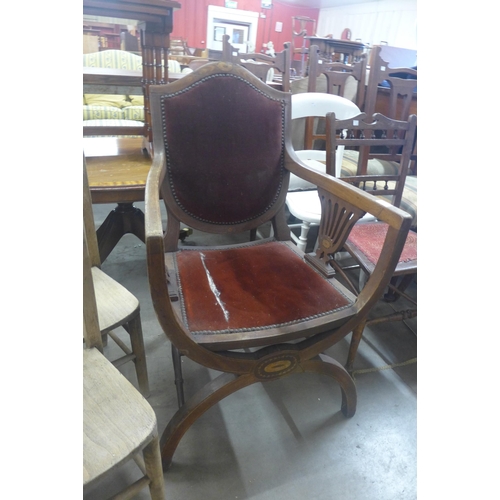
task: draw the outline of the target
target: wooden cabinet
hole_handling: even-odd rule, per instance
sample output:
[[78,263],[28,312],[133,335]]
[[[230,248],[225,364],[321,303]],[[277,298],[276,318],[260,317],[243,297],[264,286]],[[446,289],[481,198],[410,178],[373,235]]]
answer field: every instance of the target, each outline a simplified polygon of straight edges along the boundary
[[318,46],[322,59],[329,61],[339,61],[346,64],[350,64],[358,60],[360,55],[363,54],[364,44],[347,40],[341,40],[328,38],[314,37],[305,37],[310,41],[310,45],[314,45]]
[[173,27],[173,10],[182,7],[177,1],[171,0],[83,0],[83,11],[84,15],[123,19],[139,20],[138,28],[141,34],[141,48],[143,67],[143,89],[145,100],[145,135],[151,144],[152,141],[151,119],[149,109],[149,86],[168,82],[168,50],[170,43],[169,37]]

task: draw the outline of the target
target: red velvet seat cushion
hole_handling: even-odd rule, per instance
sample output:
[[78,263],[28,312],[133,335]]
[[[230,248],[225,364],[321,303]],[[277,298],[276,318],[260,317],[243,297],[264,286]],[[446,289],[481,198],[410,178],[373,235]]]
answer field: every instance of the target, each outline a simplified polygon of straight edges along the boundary
[[[359,252],[363,253],[370,262],[375,265],[380,257],[384,240],[386,236],[388,228],[387,224],[379,222],[371,223],[359,223],[354,226],[348,238],[348,244],[356,246]],[[399,260],[399,263],[409,262],[417,260],[417,233],[411,230],[409,233]]]
[[230,333],[284,326],[319,317],[352,306],[352,301],[310,266],[295,252],[285,244],[278,242],[267,242],[259,244],[250,244],[231,248],[202,250],[186,249],[177,253],[176,262],[180,296],[185,324],[193,334]]

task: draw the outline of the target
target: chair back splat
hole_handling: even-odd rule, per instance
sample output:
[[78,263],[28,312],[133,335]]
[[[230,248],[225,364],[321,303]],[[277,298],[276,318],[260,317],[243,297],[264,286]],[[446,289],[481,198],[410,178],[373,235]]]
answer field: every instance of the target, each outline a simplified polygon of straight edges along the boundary
[[[222,61],[207,64],[174,83],[151,87],[154,157],[146,187],[146,242],[150,291],[159,323],[177,352],[204,366],[222,373],[181,404],[164,431],[161,440],[163,467],[168,467],[183,435],[199,416],[228,395],[254,383],[274,380],[291,374],[311,371],[333,377],[341,387],[343,414],[353,416],[356,406],[356,389],[345,368],[323,352],[350,333],[362,320],[381,294],[392,274],[409,228],[410,216],[390,206],[383,207],[371,196],[339,180],[310,168],[297,157],[291,146],[291,94],[274,89],[239,65]],[[348,237],[350,229],[365,212],[374,213],[388,224],[385,252],[379,262],[371,284],[356,297],[335,278],[321,272],[304,259],[304,254],[291,242],[284,211],[290,172],[328,192],[339,213],[346,214],[341,235],[331,234],[340,244]],[[270,220],[273,226],[273,237],[256,241],[207,247],[180,246],[178,242],[180,222],[196,230],[222,235],[251,231]],[[164,234],[160,204],[162,198],[167,212],[167,226]]]
[[[336,119],[335,113],[328,113],[326,126],[328,135],[326,170],[330,175],[335,175],[339,170],[336,164],[338,148],[342,146],[347,149],[349,158],[358,160],[356,175],[342,177],[344,181],[354,184],[373,195],[391,197],[390,201],[396,208],[400,206],[416,131],[417,116],[413,115],[406,121],[393,120],[377,113],[370,119],[363,113],[347,120]],[[356,155],[352,152],[364,147],[373,148],[376,152],[371,153],[369,158],[376,159],[382,163],[391,161],[392,173],[387,167],[380,173],[363,174],[360,155]]]
[[[320,211],[316,207],[319,203],[316,186],[292,174],[290,179],[289,190],[286,201],[289,212],[298,222],[293,221],[288,225],[292,229],[291,236],[301,251],[306,251],[310,227],[319,225]],[[292,121],[304,118],[313,120],[320,119],[324,121],[327,113],[334,112],[337,117],[345,119],[358,115],[361,111],[352,101],[336,95],[317,92],[309,92],[292,95]],[[326,172],[326,150],[308,148],[294,151],[306,164],[315,169],[322,172]],[[305,144],[312,148],[313,140],[320,139],[326,144],[326,133],[317,132],[311,137],[312,128],[306,124],[305,131]],[[336,150],[339,157],[338,165],[342,165],[343,147]],[[300,228],[300,233],[296,234],[293,229]],[[334,176],[340,177],[340,172]]]

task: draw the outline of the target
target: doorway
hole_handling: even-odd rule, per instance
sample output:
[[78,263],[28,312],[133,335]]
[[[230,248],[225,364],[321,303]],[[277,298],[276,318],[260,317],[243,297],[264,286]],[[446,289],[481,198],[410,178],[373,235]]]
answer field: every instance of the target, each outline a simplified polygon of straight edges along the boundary
[[229,41],[234,48],[239,49],[239,53],[244,53],[255,52],[257,33],[258,20],[259,14],[255,12],[241,10],[214,6],[208,6],[207,39],[207,48],[213,50],[222,51],[222,37],[229,34]]

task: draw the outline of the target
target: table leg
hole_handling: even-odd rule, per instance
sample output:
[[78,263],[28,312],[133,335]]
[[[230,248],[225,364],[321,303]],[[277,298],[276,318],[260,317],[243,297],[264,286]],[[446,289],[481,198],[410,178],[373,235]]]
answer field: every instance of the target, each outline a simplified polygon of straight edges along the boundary
[[102,263],[106,259],[118,242],[125,234],[130,233],[135,235],[143,242],[145,242],[145,230],[144,215],[142,211],[134,206],[133,203],[119,203],[113,211],[109,213],[105,220],[97,230],[97,235],[100,257]]

